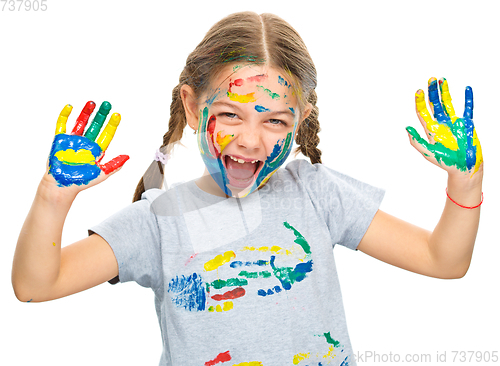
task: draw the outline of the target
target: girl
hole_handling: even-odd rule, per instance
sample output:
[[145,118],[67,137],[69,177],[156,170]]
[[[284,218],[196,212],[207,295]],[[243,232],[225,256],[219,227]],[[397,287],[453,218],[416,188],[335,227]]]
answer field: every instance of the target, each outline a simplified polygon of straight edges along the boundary
[[[178,84],[173,90],[169,128],[161,148],[135,191],[133,204],[91,229],[89,237],[62,249],[60,241],[64,220],[77,193],[101,182],[118,170],[128,158],[122,155],[101,166],[102,156],[118,125],[119,115],[115,114],[99,137],[94,122],[101,125],[111,107],[104,102],[84,137],[82,132],[94,105],[88,103],[70,136],[64,132],[71,107],[65,107],[59,118],[48,166],[22,230],[16,250],[12,280],[19,301],[45,301],[66,296],[107,281],[114,283],[132,281],[153,289],[163,344],[160,365],[355,365],[344,314],[332,248],[336,244],[359,250],[383,261],[417,273],[440,278],[461,278],[468,270],[479,220],[482,178],[482,152],[472,121],[472,90],[466,90],[466,108],[463,119],[455,115],[446,80],[429,82],[429,98],[435,122],[426,106],[423,91],[416,92],[417,114],[430,141],[424,141],[412,127],[407,128],[411,144],[428,160],[448,171],[448,199],[441,219],[432,234],[378,210],[384,192],[322,166],[318,141],[319,124],[316,103],[316,75],[314,65],[300,36],[284,21],[271,14],[235,13],[213,26],[188,59]],[[206,170],[201,178],[162,192],[163,170],[175,143],[181,139],[186,124],[195,131]],[[293,139],[311,163],[298,159],[279,169],[291,151]]]

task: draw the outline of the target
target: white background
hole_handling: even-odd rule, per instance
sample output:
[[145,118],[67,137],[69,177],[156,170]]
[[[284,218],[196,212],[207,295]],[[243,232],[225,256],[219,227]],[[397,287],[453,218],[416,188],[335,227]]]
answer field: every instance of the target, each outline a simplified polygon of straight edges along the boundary
[[[69,214],[63,236],[63,246],[87,236],[87,229],[130,203],[137,182],[152,160],[167,128],[170,97],[186,58],[212,24],[231,12],[246,10],[275,13],[291,23],[303,37],[317,66],[323,164],[387,190],[382,210],[432,231],[445,204],[446,173],[423,159],[409,144],[405,129],[410,124],[422,132],[414,112],[414,92],[426,88],[429,76],[448,78],[457,113],[462,113],[465,85],[473,86],[475,101],[474,118],[485,156],[484,206],[474,254],[468,274],[461,280],[441,280],[410,273],[341,247],[335,249],[352,345],[359,354],[369,351],[385,354],[430,354],[434,363],[436,352],[447,352],[447,364],[452,364],[453,351],[499,351],[499,300],[498,293],[500,242],[497,233],[500,203],[498,163],[500,57],[498,52],[500,25],[495,1],[251,1],[47,1],[48,11],[0,11],[0,122],[2,133],[2,244],[0,248],[0,365],[156,365],[162,351],[152,292],[130,283],[113,286],[106,284],[63,299],[39,304],[20,303],[15,297],[9,280],[16,240],[43,173],[58,116],[65,103],[75,105],[68,130],[87,101],[111,101],[114,111],[122,114],[122,122],[107,154],[108,158],[124,153],[132,156],[122,170],[105,183],[80,194]],[[192,133],[185,133],[186,148],[179,148],[168,168],[169,182],[193,179],[204,171]]]

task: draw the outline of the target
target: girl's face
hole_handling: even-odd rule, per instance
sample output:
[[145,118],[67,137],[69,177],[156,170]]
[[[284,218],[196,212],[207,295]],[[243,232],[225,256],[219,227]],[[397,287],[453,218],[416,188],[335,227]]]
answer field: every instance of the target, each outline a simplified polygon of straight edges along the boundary
[[[186,113],[188,122],[192,128],[197,130],[198,143],[201,155],[208,171],[217,185],[227,196],[244,197],[264,185],[270,177],[283,163],[289,155],[300,120],[304,119],[310,113],[310,107],[300,116],[298,102],[289,79],[284,73],[264,65],[231,65],[213,82],[207,92],[195,103],[191,103],[191,111],[198,107],[198,113]],[[185,91],[191,88],[183,88],[183,99],[186,109],[190,104]]]

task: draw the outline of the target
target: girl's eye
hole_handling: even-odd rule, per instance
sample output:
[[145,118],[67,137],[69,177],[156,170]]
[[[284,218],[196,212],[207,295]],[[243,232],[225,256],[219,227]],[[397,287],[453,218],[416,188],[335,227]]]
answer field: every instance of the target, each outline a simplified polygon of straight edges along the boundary
[[238,115],[234,113],[226,112],[227,113],[222,113],[222,115],[231,119],[239,118],[238,117]]
[[285,127],[288,126],[287,123],[281,120],[275,119],[270,119],[269,121],[272,125],[276,125],[277,126],[281,125]]

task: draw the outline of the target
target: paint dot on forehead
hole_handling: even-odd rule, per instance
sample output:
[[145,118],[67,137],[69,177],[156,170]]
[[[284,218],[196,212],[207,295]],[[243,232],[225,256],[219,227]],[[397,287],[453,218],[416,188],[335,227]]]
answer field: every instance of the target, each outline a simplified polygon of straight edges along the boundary
[[260,105],[256,105],[255,108],[256,111],[259,112],[268,112],[271,110]]

